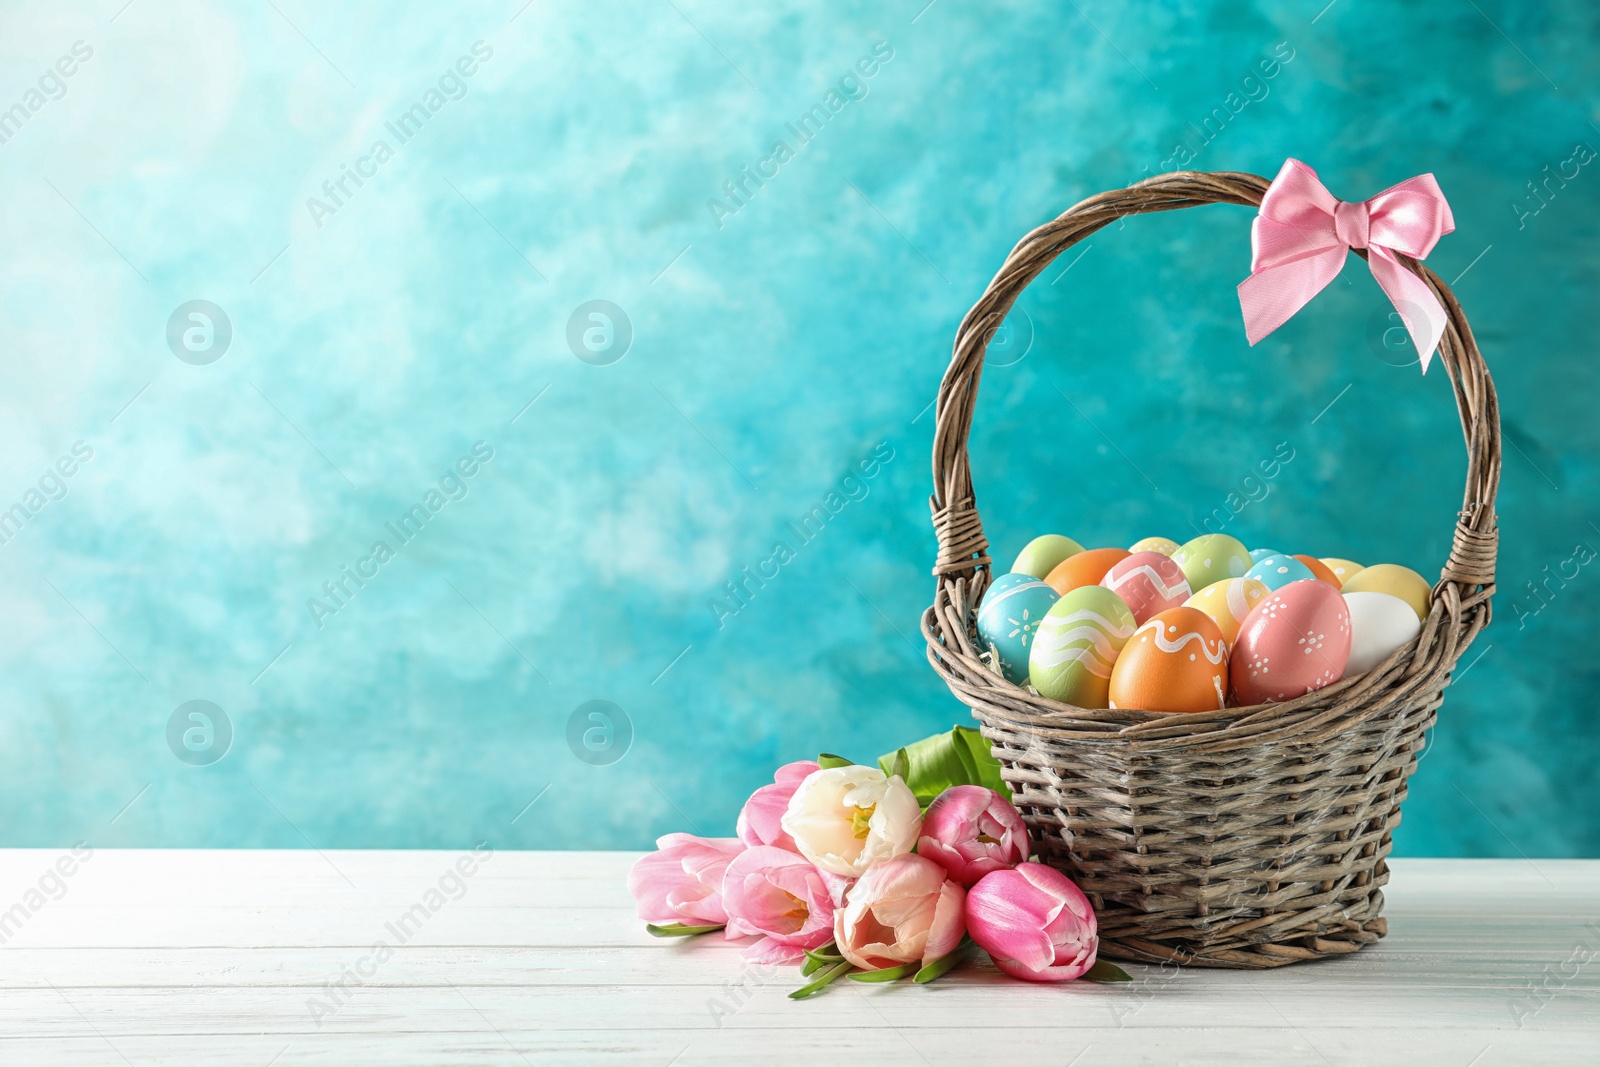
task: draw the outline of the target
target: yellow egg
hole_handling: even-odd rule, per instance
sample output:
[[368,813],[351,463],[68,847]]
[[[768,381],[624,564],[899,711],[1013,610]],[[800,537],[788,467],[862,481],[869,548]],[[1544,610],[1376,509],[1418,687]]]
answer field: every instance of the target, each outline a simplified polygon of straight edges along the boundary
[[1348,581],[1364,568],[1359,564],[1350,560],[1330,557],[1319,559],[1335,576],[1341,585]]
[[1425,619],[1430,609],[1432,587],[1420,574],[1408,568],[1393,564],[1379,564],[1362,569],[1345,582],[1341,592],[1374,592],[1391,594],[1406,602],[1417,614],[1420,619]]
[[1266,584],[1256,579],[1239,577],[1214,582],[1189,598],[1183,606],[1198,609],[1214,621],[1228,646],[1232,648],[1244,619],[1256,605],[1266,598],[1270,591]]
[[1180,548],[1179,543],[1164,537],[1155,536],[1145,538],[1130,546],[1128,550],[1132,555],[1142,552],[1156,552],[1170,557]]

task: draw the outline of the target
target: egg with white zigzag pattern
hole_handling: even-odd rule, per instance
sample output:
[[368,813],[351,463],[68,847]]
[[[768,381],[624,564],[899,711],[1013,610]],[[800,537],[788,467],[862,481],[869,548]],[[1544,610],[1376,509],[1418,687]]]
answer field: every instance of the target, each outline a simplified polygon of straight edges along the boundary
[[1158,613],[1139,627],[1124,647],[1113,668],[1108,694],[1110,707],[1185,713],[1219,710],[1225,706],[1228,678],[1227,652],[1223,636],[1215,622],[1199,609],[1181,606]]
[[1152,616],[1173,607],[1181,606],[1192,593],[1180,565],[1167,555],[1154,551],[1133,553],[1112,566],[1099,584],[1118,595],[1129,607],[1137,624],[1142,624]]

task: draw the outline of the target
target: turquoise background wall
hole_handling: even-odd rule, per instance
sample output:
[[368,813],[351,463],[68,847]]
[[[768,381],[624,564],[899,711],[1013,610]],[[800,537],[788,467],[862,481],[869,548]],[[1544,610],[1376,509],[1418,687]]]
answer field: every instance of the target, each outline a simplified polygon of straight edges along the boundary
[[[925,665],[917,622],[930,597],[929,410],[957,323],[1018,236],[1085,196],[1178,166],[1273,173],[1287,155],[1311,162],[1336,194],[1357,200],[1421,171],[1436,173],[1458,221],[1430,259],[1466,305],[1500,389],[1506,438],[1498,617],[1460,670],[1410,795],[1398,851],[1434,855],[1600,855],[1596,567],[1600,443],[1592,321],[1600,261],[1596,14],[1589,3],[972,3],[661,3],[213,4],[9,3],[0,16],[0,508],[22,507],[0,531],[0,845],[423,847],[639,847],[672,828],[727,834],[742,798],[780,762],[827,749],[865,757],[968,718]],[[1027,292],[984,378],[973,450],[980,505],[998,556],[1051,529],[1096,545],[1187,534],[1236,492],[1258,496],[1225,527],[1248,542],[1439,572],[1462,489],[1463,444],[1443,369],[1421,376],[1360,263],[1257,349],[1246,347],[1233,287],[1249,270],[1249,211],[1217,207],[1132,220],[1095,236]],[[1285,441],[1295,457],[1262,492],[1243,479]]]

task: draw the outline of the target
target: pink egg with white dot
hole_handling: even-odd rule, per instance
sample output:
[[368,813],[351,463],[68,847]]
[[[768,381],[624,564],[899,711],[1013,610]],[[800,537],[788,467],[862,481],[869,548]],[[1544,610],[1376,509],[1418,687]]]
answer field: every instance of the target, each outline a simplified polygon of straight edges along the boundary
[[1313,578],[1291,582],[1276,590],[1254,608],[1241,625],[1230,659],[1230,675],[1235,697],[1241,706],[1290,700],[1333,683],[1342,677],[1350,655],[1352,633],[1349,608],[1338,590],[1327,583]]

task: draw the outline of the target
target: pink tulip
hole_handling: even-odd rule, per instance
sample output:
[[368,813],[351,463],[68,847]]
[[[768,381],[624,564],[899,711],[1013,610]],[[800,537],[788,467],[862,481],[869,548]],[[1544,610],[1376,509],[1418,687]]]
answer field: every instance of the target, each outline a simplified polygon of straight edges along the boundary
[[903,854],[871,866],[849,890],[846,906],[835,913],[834,937],[842,955],[859,968],[874,970],[922,961],[930,962],[955,950],[964,935],[963,910],[966,890],[946,876],[944,869],[933,861],[915,854]]
[[790,763],[776,770],[773,783],[759,788],[749,797],[739,815],[736,829],[739,838],[748,846],[771,845],[798,853],[794,840],[781,826],[781,820],[796,789],[808,775],[820,768],[816,761],[805,760]]
[[635,899],[639,918],[647,923],[660,925],[679,924],[694,926],[725,924],[729,920],[721,898],[724,873],[730,862],[745,848],[737,838],[706,839],[683,833],[673,833],[657,839],[658,850],[638,860],[629,874],[629,889]]
[[988,952],[999,969],[1013,977],[1036,981],[1058,981],[1079,978],[1095,964],[1098,944],[1095,917],[1086,895],[1062,873],[1040,863],[1025,862],[1010,870],[997,871],[984,876],[966,896],[965,919],[969,934],[977,944]]
[[765,935],[747,953],[752,959],[774,963],[799,962],[805,949],[817,949],[833,936],[836,900],[843,896],[846,880],[819,871],[813,864],[797,853],[776,846],[753,845],[728,864],[723,884],[723,902],[729,917],[727,936]]
[[994,790],[974,785],[959,785],[947,789],[936,798],[925,813],[917,852],[941,865],[954,880],[969,889],[988,873],[1011,868],[1028,859],[1030,848],[1028,832],[1019,813],[1012,803]]

